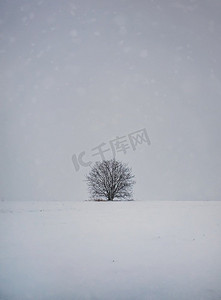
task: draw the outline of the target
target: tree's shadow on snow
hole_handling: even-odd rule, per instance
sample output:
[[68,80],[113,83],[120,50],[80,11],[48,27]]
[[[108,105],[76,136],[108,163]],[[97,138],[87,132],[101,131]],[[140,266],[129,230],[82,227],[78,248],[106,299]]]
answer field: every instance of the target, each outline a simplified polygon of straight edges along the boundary
[[92,199],[90,200],[85,200],[85,201],[100,202],[105,202],[109,203],[116,202],[123,202],[136,201],[133,199],[120,199],[112,200],[98,199]]

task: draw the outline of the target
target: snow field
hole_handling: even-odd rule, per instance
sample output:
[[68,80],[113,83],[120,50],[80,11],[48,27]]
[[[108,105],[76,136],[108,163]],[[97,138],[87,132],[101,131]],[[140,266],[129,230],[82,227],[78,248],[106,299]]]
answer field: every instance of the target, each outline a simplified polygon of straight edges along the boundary
[[53,299],[111,299],[190,300],[216,300],[221,299],[221,217],[221,202],[193,202],[189,201],[181,202],[163,201],[153,202],[149,201],[117,202],[62,202],[1,202],[0,219],[0,300]]

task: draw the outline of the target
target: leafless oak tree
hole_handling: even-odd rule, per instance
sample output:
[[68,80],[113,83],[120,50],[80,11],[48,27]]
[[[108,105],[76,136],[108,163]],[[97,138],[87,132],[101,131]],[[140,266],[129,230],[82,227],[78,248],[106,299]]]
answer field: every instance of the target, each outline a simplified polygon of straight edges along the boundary
[[94,199],[105,199],[111,201],[115,198],[122,199],[129,199],[132,195],[132,188],[135,183],[134,179],[134,175],[132,175],[131,170],[126,164],[115,160],[114,158],[110,160],[104,160],[101,162],[96,162],[89,173],[86,177],[86,181],[88,185],[90,195]]

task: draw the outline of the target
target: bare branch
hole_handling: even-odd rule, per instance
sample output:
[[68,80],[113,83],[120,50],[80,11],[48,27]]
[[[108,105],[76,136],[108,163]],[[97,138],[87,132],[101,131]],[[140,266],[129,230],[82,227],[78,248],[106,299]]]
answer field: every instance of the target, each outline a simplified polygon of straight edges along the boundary
[[111,160],[104,160],[101,162],[96,162],[92,168],[90,172],[86,177],[86,179],[88,186],[89,192],[94,199],[99,198],[110,200],[117,198],[127,199],[132,197],[132,190],[134,183],[135,185],[134,177],[131,170],[127,165],[113,159]]

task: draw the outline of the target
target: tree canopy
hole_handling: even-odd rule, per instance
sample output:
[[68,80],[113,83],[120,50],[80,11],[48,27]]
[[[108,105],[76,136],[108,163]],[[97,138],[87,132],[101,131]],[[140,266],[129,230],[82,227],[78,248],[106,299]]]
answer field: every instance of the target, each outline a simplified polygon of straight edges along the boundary
[[115,198],[122,199],[130,199],[132,196],[132,188],[135,183],[134,178],[135,177],[132,173],[131,168],[128,167],[127,164],[121,162],[114,159],[109,160],[104,160],[101,162],[96,162],[89,173],[86,177],[86,179],[91,197],[94,199],[105,199],[111,201]]

